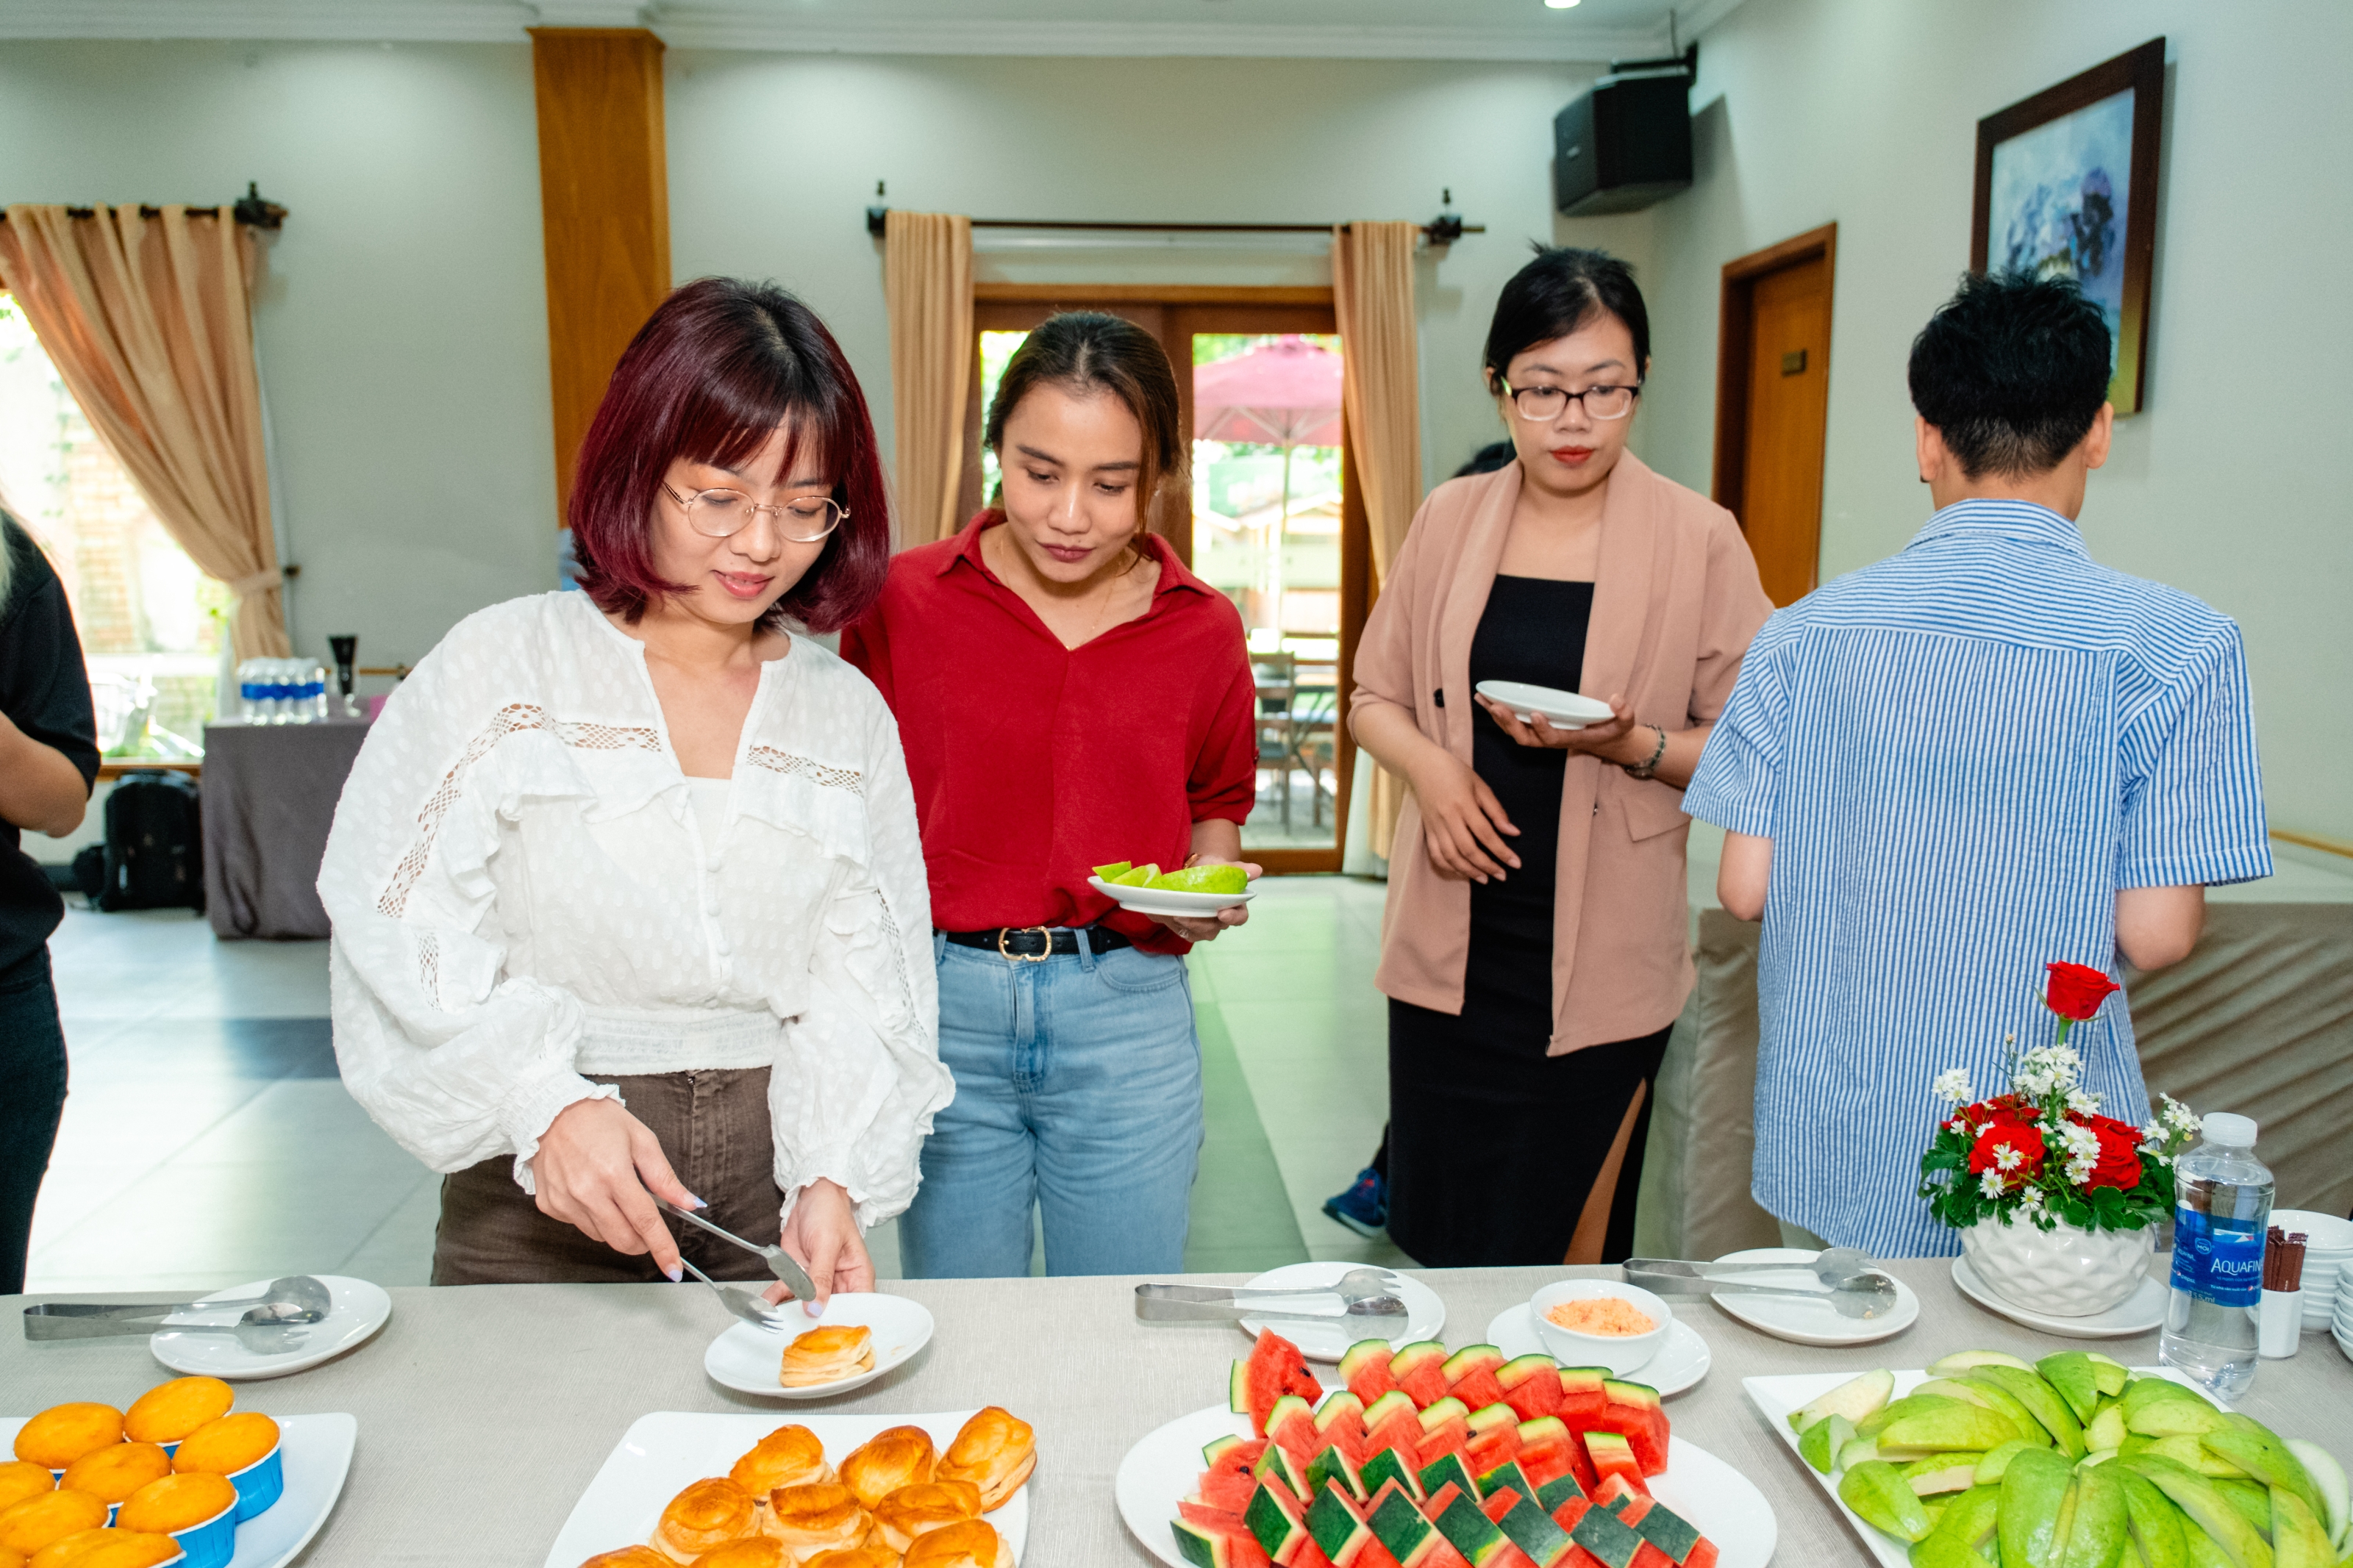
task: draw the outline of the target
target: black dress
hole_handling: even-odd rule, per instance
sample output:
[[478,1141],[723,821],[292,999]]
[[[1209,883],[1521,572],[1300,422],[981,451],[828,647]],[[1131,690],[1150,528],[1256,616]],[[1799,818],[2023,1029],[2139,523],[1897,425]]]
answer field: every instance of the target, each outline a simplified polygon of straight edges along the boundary
[[[1520,835],[1508,840],[1522,867],[1501,880],[1472,884],[1463,1009],[1459,1016],[1390,1000],[1389,1236],[1414,1258],[1431,1268],[1559,1264],[1637,1087],[1654,1079],[1669,1032],[1550,1058],[1555,899],[1566,751],[1518,745],[1482,709],[1474,720],[1472,764]],[[1580,685],[1593,584],[1497,575],[1473,637],[1469,681],[1511,680],[1574,691]],[[1619,1173],[1602,1258],[1620,1260],[1629,1254],[1651,1099],[1647,1096]]]

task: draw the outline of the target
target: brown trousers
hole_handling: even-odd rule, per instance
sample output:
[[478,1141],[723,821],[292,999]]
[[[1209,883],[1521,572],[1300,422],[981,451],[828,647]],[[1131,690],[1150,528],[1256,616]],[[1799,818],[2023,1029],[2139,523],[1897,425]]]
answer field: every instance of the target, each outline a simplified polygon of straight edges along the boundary
[[[628,1110],[654,1133],[682,1184],[710,1205],[705,1212],[712,1222],[752,1242],[772,1245],[777,1237],[782,1194],[774,1179],[774,1138],[767,1105],[769,1069],[763,1068],[615,1077],[591,1075],[592,1080],[617,1086]],[[434,1285],[546,1283],[649,1283],[664,1281],[649,1255],[626,1255],[543,1212],[513,1181],[512,1156],[501,1155],[445,1177],[431,1279]],[[673,1217],[664,1216],[685,1258],[715,1279],[765,1281],[773,1279],[761,1258]]]

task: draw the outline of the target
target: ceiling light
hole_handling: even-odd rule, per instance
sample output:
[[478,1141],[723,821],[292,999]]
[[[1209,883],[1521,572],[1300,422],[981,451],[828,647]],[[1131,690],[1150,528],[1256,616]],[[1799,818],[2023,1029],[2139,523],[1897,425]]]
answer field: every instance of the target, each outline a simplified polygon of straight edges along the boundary
[[1544,0],[1546,8],[1556,9],[1566,9],[1572,8],[1579,4],[1579,0]]

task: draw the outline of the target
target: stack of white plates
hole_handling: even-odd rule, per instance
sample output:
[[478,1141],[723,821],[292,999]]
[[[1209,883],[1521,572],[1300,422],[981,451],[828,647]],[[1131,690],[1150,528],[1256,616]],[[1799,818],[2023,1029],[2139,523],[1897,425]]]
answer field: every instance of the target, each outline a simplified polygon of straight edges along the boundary
[[2286,1234],[2304,1232],[2308,1238],[2300,1284],[2302,1294],[2302,1328],[2308,1331],[2321,1329],[2348,1321],[2343,1304],[2347,1299],[2342,1280],[2353,1276],[2353,1221],[2313,1211],[2274,1209],[2266,1224]]

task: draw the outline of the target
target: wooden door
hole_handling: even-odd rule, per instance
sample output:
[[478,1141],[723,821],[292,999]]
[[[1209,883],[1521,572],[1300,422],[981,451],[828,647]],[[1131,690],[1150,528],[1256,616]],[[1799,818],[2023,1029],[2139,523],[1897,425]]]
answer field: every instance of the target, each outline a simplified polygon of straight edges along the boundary
[[1765,587],[1775,605],[1790,605],[1818,584],[1835,232],[1833,226],[1728,264],[1725,269],[1715,495],[1739,519]]

